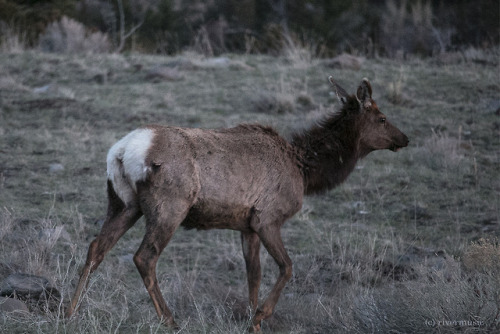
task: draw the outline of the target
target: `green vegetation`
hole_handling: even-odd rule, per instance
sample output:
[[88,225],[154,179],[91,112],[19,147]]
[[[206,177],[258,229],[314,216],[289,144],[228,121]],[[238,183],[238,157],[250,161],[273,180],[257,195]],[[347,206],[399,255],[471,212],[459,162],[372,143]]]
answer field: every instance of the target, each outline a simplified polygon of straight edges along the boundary
[[[70,320],[62,319],[63,310],[72,293],[88,247],[106,211],[106,182],[105,159],[108,148],[119,138],[136,127],[150,123],[209,128],[228,127],[243,122],[257,122],[271,125],[286,136],[339,107],[327,81],[330,74],[351,93],[365,76],[370,79],[379,108],[410,138],[410,145],[396,154],[388,151],[373,153],[362,161],[345,184],[323,195],[306,198],[302,211],[283,226],[282,235],[294,265],[294,275],[282,294],[274,316],[262,324],[266,333],[354,333],[492,331],[499,328],[500,292],[499,268],[500,200],[500,88],[497,66],[470,61],[447,63],[433,59],[399,62],[383,59],[366,59],[359,70],[331,69],[302,49],[279,58],[259,55],[229,56],[225,58],[205,58],[188,52],[175,57],[136,55],[67,55],[30,52],[0,53],[0,271],[0,281],[13,271],[45,276],[62,292],[60,307],[30,306],[30,315],[0,314],[0,333],[164,333],[131,258],[141,241],[144,223],[141,219],[116,245],[93,276],[79,312]],[[238,233],[229,230],[195,231],[179,230],[163,253],[157,270],[161,289],[181,328],[180,333],[244,333],[249,325],[246,278]],[[269,291],[277,273],[277,266],[262,248],[263,276],[262,295]]]

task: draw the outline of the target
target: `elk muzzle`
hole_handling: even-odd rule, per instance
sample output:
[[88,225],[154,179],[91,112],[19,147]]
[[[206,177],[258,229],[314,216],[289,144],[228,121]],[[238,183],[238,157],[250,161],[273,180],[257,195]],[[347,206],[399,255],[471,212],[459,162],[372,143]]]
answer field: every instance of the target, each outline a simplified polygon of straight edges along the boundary
[[402,148],[408,146],[409,142],[409,140],[407,136],[403,133],[398,130],[398,132],[399,132],[397,136],[393,137],[393,143],[391,147],[389,149],[394,152],[396,152],[400,150]]

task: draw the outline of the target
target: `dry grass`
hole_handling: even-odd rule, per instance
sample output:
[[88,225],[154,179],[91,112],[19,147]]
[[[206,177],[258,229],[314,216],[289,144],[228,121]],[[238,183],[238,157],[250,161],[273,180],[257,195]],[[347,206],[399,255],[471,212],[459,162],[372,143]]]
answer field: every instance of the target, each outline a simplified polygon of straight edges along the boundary
[[[188,54],[173,58],[136,55],[62,55],[25,52],[19,54],[0,53],[0,241],[0,280],[15,271],[47,276],[61,292],[62,302],[51,309],[36,304],[29,315],[0,314],[0,331],[12,333],[162,333],[154,309],[131,259],[141,241],[144,221],[139,221],[116,245],[91,279],[89,292],[83,297],[81,309],[73,319],[65,320],[61,316],[73,290],[90,241],[96,234],[106,209],[105,188],[105,153],[114,141],[129,131],[146,123],[164,123],[181,126],[224,127],[243,122],[257,122],[273,125],[285,135],[316,120],[339,106],[326,80],[329,73],[351,93],[363,76],[372,79],[375,100],[391,121],[410,136],[411,145],[398,153],[376,152],[362,160],[346,184],[323,195],[306,198],[303,210],[283,227],[283,238],[294,264],[294,275],[281,297],[274,316],[264,322],[265,333],[332,333],[494,331],[499,327],[498,237],[499,229],[498,106],[500,88],[495,68],[477,63],[438,65],[431,61],[413,60],[403,64],[382,59],[365,61],[359,71],[344,69],[332,71],[323,65],[299,66],[285,57],[243,56],[230,59],[246,66],[180,68],[184,80],[152,82],[147,79],[146,69],[187,61],[194,63],[206,61]],[[238,233],[231,231],[178,231],[164,252],[158,267],[160,286],[181,327],[180,333],[245,333],[248,326],[246,280]],[[270,291],[278,270],[269,255],[262,249],[263,275],[261,298]],[[292,106],[285,112],[262,107],[267,99]],[[393,92],[406,98],[412,103],[390,103]],[[105,73],[108,80],[96,80],[96,75]],[[392,92],[389,84],[401,82]]]

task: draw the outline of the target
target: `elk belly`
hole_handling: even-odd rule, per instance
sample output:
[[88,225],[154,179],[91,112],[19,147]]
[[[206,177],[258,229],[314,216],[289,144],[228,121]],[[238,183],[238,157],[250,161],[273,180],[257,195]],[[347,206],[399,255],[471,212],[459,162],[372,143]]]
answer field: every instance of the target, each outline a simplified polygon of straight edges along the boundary
[[230,229],[242,231],[246,231],[250,229],[249,224],[252,208],[249,206],[236,203],[216,203],[215,201],[207,200],[200,200],[191,208],[187,216],[181,225],[187,229],[191,229],[195,228],[199,230],[214,229]]

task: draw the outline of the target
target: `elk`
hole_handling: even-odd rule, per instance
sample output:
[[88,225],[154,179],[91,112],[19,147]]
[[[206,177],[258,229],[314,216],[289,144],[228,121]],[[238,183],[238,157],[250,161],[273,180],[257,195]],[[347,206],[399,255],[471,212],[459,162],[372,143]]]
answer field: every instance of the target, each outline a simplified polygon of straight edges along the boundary
[[[261,321],[271,316],[282,290],[292,274],[292,263],[281,238],[280,230],[285,221],[300,210],[304,195],[320,193],[339,185],[353,170],[357,161],[375,150],[387,149],[397,151],[409,143],[407,136],[389,122],[380,111],[372,97],[372,87],[367,79],[363,79],[355,94],[350,95],[330,77],[328,78],[343,106],[339,112],[331,114],[307,130],[294,134],[288,142],[272,128],[256,124],[244,124],[232,128],[215,130],[152,125],[134,130],[111,147],[107,156],[107,181],[108,203],[107,216],[100,232],[90,245],[75,293],[66,313],[67,318],[75,312],[80,297],[86,288],[89,275],[96,270],[106,254],[120,238],[141,216],[145,216],[146,231],[142,242],[133,259],[162,323],[173,328],[177,326],[159,288],[156,275],[156,265],[160,255],[179,226],[200,229],[224,228],[240,231],[243,254],[246,266],[250,305],[253,315],[251,331],[260,331]],[[278,265],[279,275],[267,298],[258,307],[258,292],[261,280],[259,250],[261,242]]]

